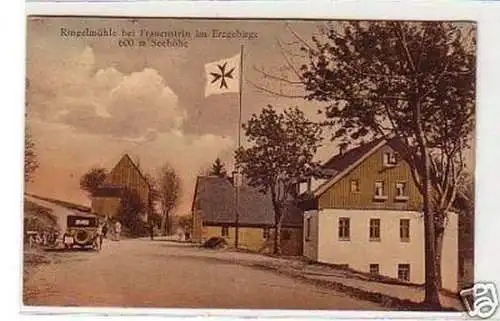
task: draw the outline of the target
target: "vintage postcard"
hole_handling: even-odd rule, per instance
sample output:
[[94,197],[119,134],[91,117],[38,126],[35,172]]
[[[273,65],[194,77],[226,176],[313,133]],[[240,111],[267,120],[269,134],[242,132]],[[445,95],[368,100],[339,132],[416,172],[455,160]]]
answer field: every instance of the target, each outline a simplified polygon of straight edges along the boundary
[[25,307],[79,307],[400,311],[463,311],[481,317],[492,316],[499,302],[494,284],[474,284],[474,164],[476,108],[476,22],[465,21],[303,20],[28,16],[27,35],[23,298]]

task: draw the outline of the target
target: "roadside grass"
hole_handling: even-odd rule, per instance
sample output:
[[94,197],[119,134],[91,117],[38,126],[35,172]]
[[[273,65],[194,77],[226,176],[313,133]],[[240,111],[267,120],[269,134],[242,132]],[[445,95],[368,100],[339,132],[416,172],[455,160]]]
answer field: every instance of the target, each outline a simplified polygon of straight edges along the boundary
[[[287,269],[285,270],[281,267],[267,264],[255,263],[253,267],[266,270],[271,270],[277,273],[304,280],[304,281],[327,287],[350,294],[351,296],[381,304],[384,306],[399,310],[412,311],[444,311],[446,312],[463,311],[463,309],[458,310],[454,308],[443,306],[438,308],[430,307],[425,307],[422,303],[396,297],[386,294],[359,289],[342,283],[328,280],[315,279],[307,276],[312,274],[310,273],[303,274],[299,269]],[[238,249],[230,247],[224,250],[240,253],[245,253],[261,255],[278,259],[285,259],[301,263],[302,269],[308,266],[317,266],[335,270],[341,270],[346,272],[350,278],[358,279],[367,282],[405,286],[409,288],[422,289],[425,285],[401,281],[398,279],[381,275],[374,275],[366,272],[362,272],[345,266],[334,264],[316,262],[302,256],[278,256],[271,253],[263,253],[240,248]],[[440,295],[461,301],[459,294],[446,289],[440,289]]]
[[31,249],[25,249],[23,252],[23,282],[26,283],[29,278],[34,272],[37,268],[43,264],[49,264],[55,261],[55,257],[39,248],[33,248]]
[[276,273],[296,279],[328,289],[344,293],[352,297],[363,300],[373,302],[379,304],[383,307],[399,311],[428,311],[451,312],[458,312],[458,310],[454,308],[442,306],[443,307],[426,307],[420,302],[415,302],[407,299],[403,299],[377,292],[369,291],[346,285],[340,282],[310,278],[300,273],[289,270],[282,269],[278,267],[265,264],[255,263],[249,265],[255,268],[276,272]]
[[55,215],[53,215],[51,210],[47,208],[41,206],[26,199],[24,199],[24,231],[35,231],[40,232],[54,230],[58,230],[57,219]]
[[[338,281],[316,278],[305,272],[299,267],[295,267],[294,264],[266,262],[261,262],[247,261],[243,259],[233,258],[228,258],[187,255],[181,257],[186,258],[230,264],[236,264],[249,267],[272,272],[303,282],[315,285],[322,288],[337,291],[358,299],[373,302],[386,309],[398,311],[429,311],[452,312],[460,312],[464,310],[446,306],[436,307],[426,307],[422,303],[402,298],[398,298],[396,294],[387,294],[371,290],[361,289]],[[352,270],[332,265],[323,265],[328,268],[345,270],[351,274],[356,274],[349,276],[361,279],[368,282],[376,282],[408,286],[412,288],[417,288],[420,286],[413,284],[404,284],[400,281],[397,282],[391,278],[382,277],[378,278],[370,279],[371,276]],[[216,249],[216,251],[225,252],[234,252],[258,254],[256,252],[237,250],[229,248],[227,249]],[[317,265],[303,258],[289,258],[289,260],[299,262],[308,265]],[[451,297],[458,298],[458,294],[441,293]],[[270,255],[264,255],[270,257],[275,257]],[[202,250],[207,250],[200,247],[198,247]]]
[[23,236],[23,280],[25,283],[34,270],[43,264],[47,264],[53,262],[54,256],[44,251],[41,247],[34,245],[30,249],[27,234],[28,231],[33,231],[39,233],[54,231],[59,229],[56,216],[52,214],[51,210],[30,201],[24,198]]

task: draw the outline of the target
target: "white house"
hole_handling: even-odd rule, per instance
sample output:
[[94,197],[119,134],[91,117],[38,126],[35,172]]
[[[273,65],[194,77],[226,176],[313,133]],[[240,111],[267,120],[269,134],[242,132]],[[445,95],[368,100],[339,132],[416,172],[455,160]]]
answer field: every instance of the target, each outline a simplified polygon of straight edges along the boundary
[[[409,166],[397,156],[390,143],[384,140],[377,140],[333,157],[322,166],[331,174],[329,178],[316,188],[310,191],[312,195],[304,215],[304,256],[318,262],[343,265],[358,271],[382,275],[417,284],[423,284],[425,280],[424,257],[424,222],[421,210],[421,196],[413,182]],[[449,213],[443,241],[442,264],[442,287],[456,292],[458,285],[458,218],[456,214]]]

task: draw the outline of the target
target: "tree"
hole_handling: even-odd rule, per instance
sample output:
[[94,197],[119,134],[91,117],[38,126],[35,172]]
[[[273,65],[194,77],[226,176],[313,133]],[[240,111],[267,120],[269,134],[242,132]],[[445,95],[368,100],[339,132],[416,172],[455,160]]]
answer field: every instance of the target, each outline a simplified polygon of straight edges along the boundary
[[227,176],[227,172],[225,168],[225,164],[221,161],[219,157],[217,157],[213,164],[211,166],[210,171],[210,175],[221,177],[225,177]]
[[181,183],[180,178],[177,174],[174,168],[166,162],[160,170],[158,178],[158,187],[162,219],[161,224],[161,230],[164,236],[170,234],[170,215],[179,203],[181,191]]
[[[38,169],[39,165],[37,158],[34,140],[30,133],[28,125],[25,129],[24,160],[24,180],[26,184],[32,181],[34,173]],[[29,88],[29,79],[25,77],[25,86],[26,92]],[[26,122],[27,124],[27,118],[29,114],[25,113]],[[27,101],[25,104],[26,108],[28,106]]]
[[151,174],[147,173],[144,176],[149,186],[148,209],[148,224],[150,229],[151,235],[151,239],[155,238],[153,232],[155,227],[161,226],[161,216],[158,210],[157,204],[161,201],[161,197],[157,181]]
[[256,188],[262,193],[270,193],[275,214],[274,253],[279,255],[281,251],[280,244],[280,237],[285,205],[288,200],[295,185],[302,179],[306,177],[320,165],[312,159],[320,144],[321,138],[321,130],[320,126],[307,120],[303,112],[296,108],[289,108],[280,114],[269,104],[259,115],[253,114],[246,124],[242,126],[250,145],[248,148],[239,148],[236,152],[236,164],[248,180],[249,185]]
[[91,195],[93,195],[103,183],[106,178],[108,174],[107,169],[98,167],[93,167],[81,177],[80,182],[80,189],[87,191]]
[[146,213],[147,209],[147,204],[143,203],[140,197],[136,191],[127,188],[123,190],[120,200],[120,206],[118,212],[118,218],[121,222],[129,231],[133,236],[141,236],[145,235],[147,231],[147,227],[145,222],[143,221],[142,216]]
[[38,169],[39,165],[37,158],[35,147],[35,144],[31,135],[28,128],[26,128],[25,133],[25,144],[24,148],[25,152],[24,163],[24,179],[25,183],[31,182],[33,178],[34,172]]
[[189,239],[192,232],[193,223],[191,215],[183,215],[177,217],[177,223],[178,227],[182,228],[185,234],[187,239]]
[[355,143],[367,138],[383,137],[397,140],[396,150],[411,168],[413,179],[422,196],[425,228],[425,305],[431,308],[439,307],[441,245],[447,214],[452,206],[464,167],[463,153],[468,147],[474,127],[475,85],[475,30],[471,27],[466,37],[467,26],[441,22],[364,22],[354,21],[328,28],[322,37],[313,37],[313,46],[303,42],[302,50],[307,56],[308,62],[302,66],[298,74],[299,80],[306,92],[305,98],[324,103],[325,123],[333,128],[333,139],[344,139]]
[[190,231],[192,227],[192,217],[189,215],[185,215],[183,216],[179,216],[178,221],[179,226],[185,230],[186,231]]
[[458,192],[461,197],[458,205],[457,203],[457,208],[464,212],[469,213],[469,216],[473,216],[475,209],[475,185],[473,176],[469,172],[465,172],[464,177],[458,189]]

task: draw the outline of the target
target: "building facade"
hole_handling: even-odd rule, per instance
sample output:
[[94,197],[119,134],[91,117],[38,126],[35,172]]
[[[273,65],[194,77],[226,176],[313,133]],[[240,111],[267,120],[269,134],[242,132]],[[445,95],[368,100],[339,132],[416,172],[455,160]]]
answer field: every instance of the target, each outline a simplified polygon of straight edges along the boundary
[[[138,167],[131,159],[129,155],[125,154],[110,172],[101,186],[92,197],[92,212],[101,215],[108,217],[113,217],[117,215],[120,206],[120,202],[125,189],[127,189],[136,193],[144,204],[149,204],[149,198],[150,188],[148,183]],[[138,213],[145,220],[147,220],[147,212],[145,213]]]
[[[230,247],[235,244],[236,226],[236,207],[239,211],[238,234],[238,247],[254,251],[266,253],[273,252],[275,227],[274,220],[274,212],[270,196],[261,193],[251,187],[244,185],[239,188],[239,201],[236,201],[236,188],[230,179],[224,177],[210,176],[201,176],[197,178],[192,208],[193,229],[191,235],[193,242],[203,242],[213,237],[223,237]],[[302,212],[299,208],[289,204],[285,213],[283,225],[281,232],[281,249],[283,255],[298,256],[302,254],[302,241],[303,237],[302,218]]]
[[[390,144],[384,140],[378,140],[341,154],[335,156],[324,165],[324,170],[329,173],[330,177],[321,181],[315,190],[311,191],[312,199],[304,216],[304,256],[318,262],[343,265],[358,271],[381,275],[416,284],[423,284],[425,280],[424,241],[424,220],[421,210],[422,198],[412,179],[410,169],[407,163],[400,159]],[[442,287],[456,292],[458,285],[458,218],[456,214],[449,213],[443,241],[442,264]]]

